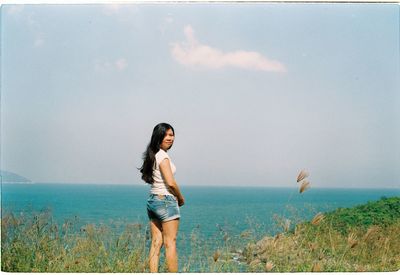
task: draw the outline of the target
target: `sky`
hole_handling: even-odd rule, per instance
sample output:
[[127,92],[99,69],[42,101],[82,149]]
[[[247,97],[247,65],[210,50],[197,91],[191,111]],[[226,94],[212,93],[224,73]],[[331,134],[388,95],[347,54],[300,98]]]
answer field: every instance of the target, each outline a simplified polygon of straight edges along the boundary
[[308,170],[311,187],[400,188],[400,117],[399,8],[397,4],[218,3],[43,5],[1,5],[1,157],[0,168],[28,178],[35,182],[66,183],[144,184],[137,169],[142,165],[142,154],[150,140],[153,127],[160,122],[170,123],[175,129],[175,143],[168,153],[177,168],[176,179],[180,186],[201,185],[295,187],[297,174],[303,169]]

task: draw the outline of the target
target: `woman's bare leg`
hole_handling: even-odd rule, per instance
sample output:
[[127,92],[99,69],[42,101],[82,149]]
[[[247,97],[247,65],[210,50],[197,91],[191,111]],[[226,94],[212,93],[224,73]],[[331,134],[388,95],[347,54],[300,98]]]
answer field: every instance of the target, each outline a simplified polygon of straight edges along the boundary
[[163,229],[160,221],[152,220],[150,221],[151,235],[151,245],[149,255],[149,264],[150,272],[158,272],[158,268],[160,255],[160,251],[163,244],[163,237],[162,233]]
[[164,244],[165,248],[167,267],[169,272],[178,272],[178,260],[176,246],[176,238],[179,225],[179,219],[169,221],[165,222],[162,223],[163,232],[162,230]]

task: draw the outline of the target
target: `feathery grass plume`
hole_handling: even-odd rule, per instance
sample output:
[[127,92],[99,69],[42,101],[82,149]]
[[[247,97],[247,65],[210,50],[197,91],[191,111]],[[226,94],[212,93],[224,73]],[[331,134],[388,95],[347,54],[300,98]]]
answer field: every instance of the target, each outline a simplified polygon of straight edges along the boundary
[[281,233],[280,233],[276,235],[273,241],[273,244],[274,248],[275,248],[278,242],[278,241],[281,237]]
[[304,192],[305,191],[310,188],[310,182],[306,180],[304,180],[301,185],[300,188],[299,192],[300,194]]
[[221,256],[221,252],[218,250],[214,253],[213,258],[214,262],[217,262],[220,256]]
[[299,182],[303,180],[304,179],[309,176],[309,173],[303,169],[299,174],[297,178],[297,182]]
[[322,267],[320,263],[319,262],[315,262],[312,267],[312,270],[310,271],[315,272],[320,272],[322,271]]
[[354,248],[358,243],[357,236],[353,233],[351,233],[348,235],[347,242],[350,248]]
[[247,237],[251,236],[251,231],[250,230],[246,230],[244,231],[240,234],[241,239],[242,238],[249,238]]
[[377,232],[378,232],[379,228],[379,227],[374,225],[370,227],[369,227],[367,231],[363,237],[363,241],[367,241],[371,236]]
[[298,224],[295,226],[294,235],[297,236],[301,235],[304,230],[304,226],[303,228],[302,226]]
[[225,242],[226,242],[230,240],[229,234],[226,232],[225,231],[223,238]]
[[284,230],[284,232],[288,232],[290,228],[291,221],[289,219],[285,219],[283,228]]
[[265,266],[265,271],[269,272],[274,268],[274,264],[272,262],[268,261]]
[[314,217],[311,222],[313,225],[317,225],[323,220],[325,216],[320,212],[318,213],[314,216]]

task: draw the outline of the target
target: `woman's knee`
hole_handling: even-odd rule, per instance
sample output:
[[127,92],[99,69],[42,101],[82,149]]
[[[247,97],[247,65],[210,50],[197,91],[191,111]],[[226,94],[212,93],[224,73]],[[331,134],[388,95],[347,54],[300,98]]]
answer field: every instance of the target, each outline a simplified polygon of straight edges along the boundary
[[154,238],[151,243],[154,248],[161,249],[161,248],[163,245],[163,239],[161,238]]
[[164,237],[164,238],[163,242],[166,249],[168,248],[175,247],[176,247],[176,237]]

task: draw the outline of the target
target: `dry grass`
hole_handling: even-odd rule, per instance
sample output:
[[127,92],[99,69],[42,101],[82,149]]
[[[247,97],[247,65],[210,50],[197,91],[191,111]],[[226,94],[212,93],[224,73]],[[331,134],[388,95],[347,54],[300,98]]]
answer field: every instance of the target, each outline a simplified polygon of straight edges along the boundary
[[144,260],[146,251],[144,230],[140,224],[127,224],[122,232],[117,235],[107,227],[88,224],[78,229],[73,220],[67,221],[59,228],[48,212],[43,212],[32,217],[8,215],[4,216],[1,222],[2,244],[2,270],[10,272],[128,272],[144,272],[147,268]]
[[317,213],[312,220],[311,223],[312,224],[316,226],[320,224],[320,223],[324,218],[325,216],[321,213]]
[[[400,269],[400,221],[386,227],[372,226],[366,230],[356,228],[346,235],[334,229],[326,219],[321,219],[318,213],[310,223],[297,224],[293,230],[280,233],[274,236],[266,236],[261,240],[256,242],[253,231],[247,230],[235,237],[222,228],[217,237],[221,245],[215,247],[216,239],[204,237],[199,230],[194,230],[186,239],[191,251],[180,264],[181,272],[322,272],[339,271],[343,272],[354,271],[394,271]],[[47,214],[41,214],[31,220],[23,217],[5,216],[2,221],[2,270],[12,272],[148,272],[147,257],[149,241],[145,227],[140,224],[127,224],[120,233],[116,234],[110,227],[89,224],[81,228],[75,228],[73,222],[67,220],[60,229]],[[166,272],[165,266],[161,265],[160,272]],[[243,242],[250,242],[241,250]]]
[[355,272],[360,271],[396,271],[400,269],[400,225],[400,221],[384,228],[374,225],[366,230],[359,228],[355,228],[348,235],[344,235],[340,232],[335,230],[329,223],[323,219],[318,219],[318,223],[314,222],[300,224],[291,232],[287,232],[278,234],[274,237],[267,236],[261,240],[255,243],[247,245],[244,253],[247,263],[255,263],[260,262],[257,267],[253,267],[252,271],[262,272],[267,269],[265,266],[267,262],[274,263],[274,272],[347,272],[351,271]]

